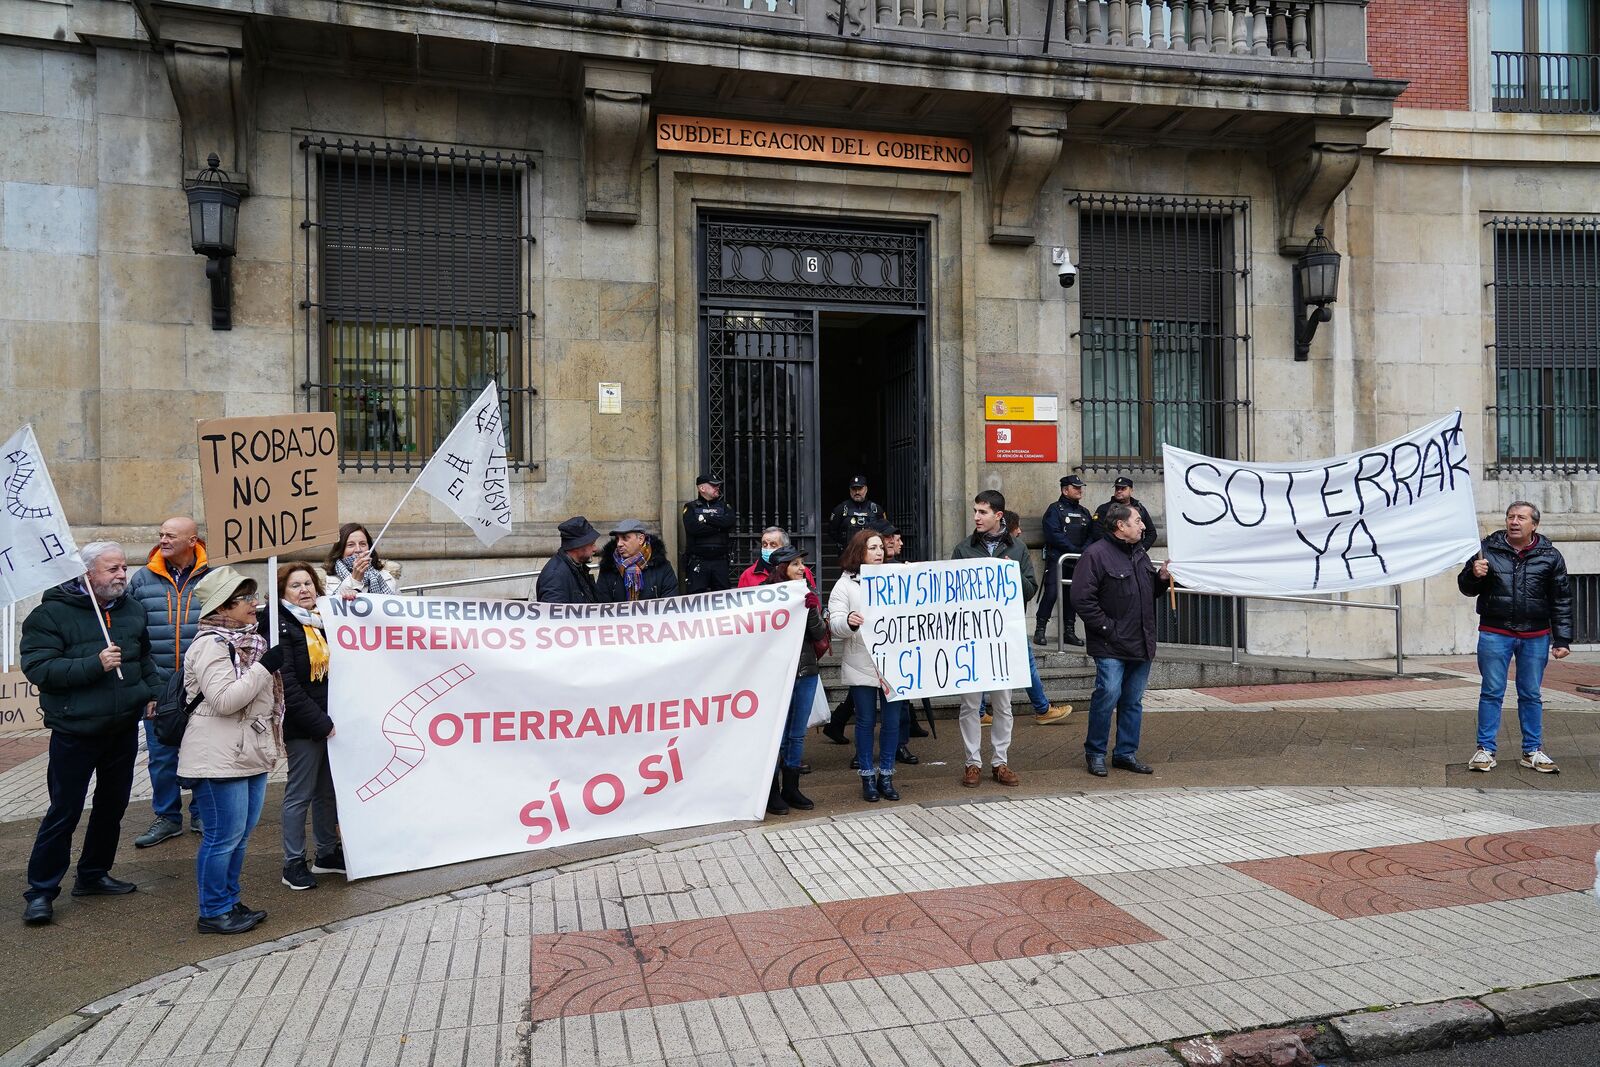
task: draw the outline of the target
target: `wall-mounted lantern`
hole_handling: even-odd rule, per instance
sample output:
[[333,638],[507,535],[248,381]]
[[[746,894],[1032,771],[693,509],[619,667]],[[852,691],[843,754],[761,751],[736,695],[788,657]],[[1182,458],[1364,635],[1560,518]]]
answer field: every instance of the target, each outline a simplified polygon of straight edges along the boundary
[[[1320,323],[1330,321],[1333,313],[1330,306],[1336,299],[1341,256],[1325,236],[1323,226],[1318,225],[1305,253],[1296,262],[1293,272],[1293,305],[1295,317],[1295,361],[1308,360],[1310,344]],[[1304,319],[1299,318],[1303,310],[1307,313]]]
[[207,257],[206,274],[211,286],[212,326],[214,330],[231,330],[231,261],[236,252],[237,222],[241,195],[230,187],[228,173],[219,168],[220,158],[213,152],[207,159],[208,167],[197,174],[194,180],[186,184],[192,247],[194,252]]

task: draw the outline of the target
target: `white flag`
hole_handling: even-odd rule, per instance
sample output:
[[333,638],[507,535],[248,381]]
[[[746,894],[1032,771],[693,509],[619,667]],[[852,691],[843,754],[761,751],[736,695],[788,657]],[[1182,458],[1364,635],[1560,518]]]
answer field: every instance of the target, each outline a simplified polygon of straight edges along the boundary
[[31,425],[25,425],[0,446],[0,488],[4,488],[0,506],[0,605],[9,604],[86,573]]
[[496,383],[491,381],[435,452],[415,485],[447,506],[470,527],[483,544],[489,547],[511,532],[512,518],[516,506],[508,473],[504,428]]

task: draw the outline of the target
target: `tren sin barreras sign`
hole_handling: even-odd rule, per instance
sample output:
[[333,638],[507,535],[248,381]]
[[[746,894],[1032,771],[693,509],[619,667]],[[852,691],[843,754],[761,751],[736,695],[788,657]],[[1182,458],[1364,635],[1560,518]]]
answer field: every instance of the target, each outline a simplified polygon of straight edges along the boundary
[[908,134],[865,131],[662,114],[655,119],[658,151],[713,154],[970,174],[973,168],[973,147],[966,139]]

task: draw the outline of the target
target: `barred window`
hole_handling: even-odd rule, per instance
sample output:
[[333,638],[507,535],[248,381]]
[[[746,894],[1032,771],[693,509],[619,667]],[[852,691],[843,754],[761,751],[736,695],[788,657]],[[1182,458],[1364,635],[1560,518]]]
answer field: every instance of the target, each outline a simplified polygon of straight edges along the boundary
[[1600,219],[1496,218],[1488,221],[1493,233],[1496,398],[1494,405],[1498,466],[1513,468],[1595,469],[1600,466]]
[[536,391],[524,385],[524,338],[530,313],[526,249],[532,242],[524,196],[531,160],[498,153],[305,139],[307,210],[307,392],[311,407],[338,413],[344,470],[418,470],[491,378],[498,383],[507,433],[508,463],[514,469],[534,467],[528,446],[529,406]]
[[1158,466],[1164,441],[1186,449],[1232,458],[1248,451],[1250,254],[1247,203],[1186,198],[1078,195],[1071,201],[1079,208],[1081,398],[1084,466],[1123,469]]

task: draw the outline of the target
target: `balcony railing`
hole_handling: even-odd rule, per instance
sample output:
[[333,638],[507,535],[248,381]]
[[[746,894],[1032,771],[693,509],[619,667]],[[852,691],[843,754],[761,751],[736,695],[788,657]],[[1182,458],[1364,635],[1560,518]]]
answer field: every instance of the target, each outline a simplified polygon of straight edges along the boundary
[[1492,83],[1493,109],[1498,112],[1560,114],[1600,114],[1600,55],[1494,51],[1492,55]]
[[1093,56],[1098,49],[1237,57],[1246,60],[1305,62],[1328,59],[1341,64],[1364,64],[1365,12],[1360,0],[570,0],[574,5],[701,21],[713,18],[724,26],[759,27],[897,43],[1007,52],[1018,55]]

